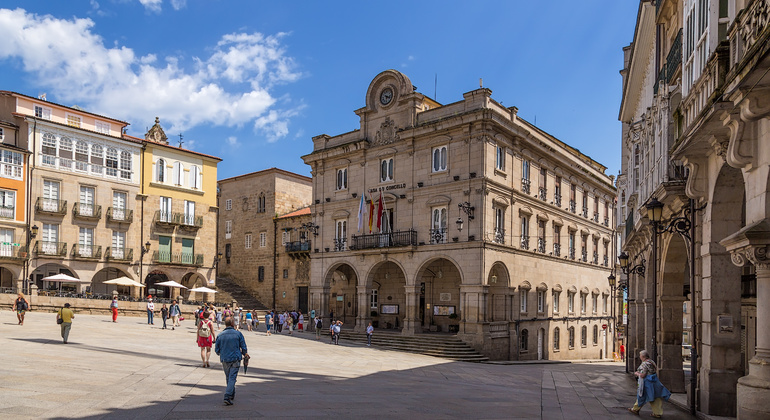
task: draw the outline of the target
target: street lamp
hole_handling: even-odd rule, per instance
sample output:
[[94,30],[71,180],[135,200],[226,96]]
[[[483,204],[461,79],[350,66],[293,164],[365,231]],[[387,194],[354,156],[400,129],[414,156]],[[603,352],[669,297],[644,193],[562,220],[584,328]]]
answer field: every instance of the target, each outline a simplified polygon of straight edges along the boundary
[[316,224],[311,221],[303,224],[299,228],[306,231],[312,232],[314,236],[317,236],[318,234],[319,225]]
[[474,212],[475,208],[468,202],[463,202],[458,204],[458,218],[456,222],[457,227],[458,231],[462,231],[463,227],[463,220],[460,215],[460,211],[464,212],[467,216],[469,222],[474,219]]
[[613,336],[612,339],[613,357],[616,351],[617,329],[616,324],[615,301],[617,297],[615,292],[616,278],[614,272],[609,275],[607,279],[611,289],[611,312],[612,320],[611,324],[612,328],[612,332]]

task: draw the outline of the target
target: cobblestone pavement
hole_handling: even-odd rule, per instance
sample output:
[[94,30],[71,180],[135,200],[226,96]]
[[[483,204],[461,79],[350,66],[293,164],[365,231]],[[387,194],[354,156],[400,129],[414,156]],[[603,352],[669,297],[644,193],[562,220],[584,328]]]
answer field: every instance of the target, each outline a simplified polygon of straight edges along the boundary
[[[346,418],[577,419],[611,419],[636,418],[624,410],[634,402],[634,382],[624,374],[620,363],[503,365],[454,362],[427,356],[382,350],[346,343],[332,347],[325,338],[316,342],[311,333],[267,336],[261,332],[244,332],[252,359],[247,374],[239,373],[235,406],[222,406],[225,379],[218,358],[212,357],[212,368],[202,368],[192,322],[186,319],[176,331],[160,329],[159,319],[150,327],[143,318],[123,317],[113,324],[107,316],[76,315],[67,346],[62,343],[54,314],[30,312],[24,326],[17,325],[15,313],[0,311],[0,342],[4,358],[0,370],[0,418],[177,419],[232,418],[303,418],[326,417]],[[666,403],[665,419],[693,418]],[[646,418],[650,412],[646,406],[641,413]]]

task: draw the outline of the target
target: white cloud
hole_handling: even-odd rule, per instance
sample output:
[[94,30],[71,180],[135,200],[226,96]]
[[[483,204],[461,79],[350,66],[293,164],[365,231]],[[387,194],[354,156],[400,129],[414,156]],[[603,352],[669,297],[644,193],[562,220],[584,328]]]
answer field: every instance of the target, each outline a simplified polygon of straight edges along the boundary
[[[224,35],[214,48],[210,57],[195,58],[193,69],[184,69],[181,58],[174,56],[159,57],[151,53],[139,57],[130,47],[116,45],[108,48],[101,37],[93,31],[95,22],[89,19],[58,19],[49,15],[41,16],[18,9],[14,10],[0,9],[0,60],[18,59],[26,73],[37,78],[38,87],[49,92],[49,100],[65,104],[77,103],[89,110],[133,123],[140,131],[158,115],[167,130],[182,131],[198,125],[241,126],[250,122],[272,142],[288,134],[289,118],[297,114],[297,109],[276,109],[276,100],[270,92],[276,84],[296,81],[301,75],[279,41],[287,34],[268,36],[257,33],[235,33]],[[145,5],[159,1],[142,0]],[[287,103],[282,103],[282,107],[292,107]]]
[[235,136],[231,136],[226,139],[226,143],[230,146],[234,148],[239,146],[240,144]]
[[186,7],[186,0],[171,0],[171,4],[172,6],[175,10],[179,10]]
[[147,9],[153,12],[159,13],[162,9],[161,4],[162,4],[162,0],[139,0],[140,3]]

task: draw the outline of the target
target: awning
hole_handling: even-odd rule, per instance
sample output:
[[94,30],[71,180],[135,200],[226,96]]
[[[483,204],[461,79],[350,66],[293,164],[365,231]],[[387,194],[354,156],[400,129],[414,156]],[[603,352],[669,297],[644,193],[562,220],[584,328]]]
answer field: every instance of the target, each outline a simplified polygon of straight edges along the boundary
[[68,283],[91,283],[91,280],[82,280],[62,273],[43,278],[42,280],[51,282]]
[[124,286],[141,287],[145,287],[145,285],[127,277],[123,276],[112,280],[104,281],[103,284],[107,284]]

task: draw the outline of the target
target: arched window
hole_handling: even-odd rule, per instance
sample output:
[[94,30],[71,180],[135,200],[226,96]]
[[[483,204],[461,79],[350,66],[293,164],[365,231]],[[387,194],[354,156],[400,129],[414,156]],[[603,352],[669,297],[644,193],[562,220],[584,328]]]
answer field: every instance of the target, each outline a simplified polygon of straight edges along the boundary
[[561,328],[557,327],[554,329],[553,336],[553,349],[555,350],[559,350],[560,342],[560,329]]
[[257,212],[261,213],[266,211],[266,200],[265,195],[264,193],[260,193],[258,200]]
[[582,326],[581,329],[581,346],[585,347],[587,343],[587,328],[586,326]]
[[158,159],[157,163],[156,164],[156,178],[157,182],[162,183],[166,182],[165,181],[165,174],[166,164],[164,159]]
[[568,338],[568,344],[570,349],[575,347],[574,346],[575,338],[575,334],[574,327],[569,327],[568,332],[569,337]]
[[528,331],[529,330],[525,329],[521,331],[520,336],[520,351],[527,351],[528,349]]
[[594,325],[593,328],[593,344],[596,345],[598,344],[598,325]]
[[189,184],[190,188],[196,189],[200,189],[201,188],[200,181],[200,168],[197,166],[193,165],[190,170],[190,175]]

